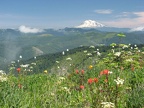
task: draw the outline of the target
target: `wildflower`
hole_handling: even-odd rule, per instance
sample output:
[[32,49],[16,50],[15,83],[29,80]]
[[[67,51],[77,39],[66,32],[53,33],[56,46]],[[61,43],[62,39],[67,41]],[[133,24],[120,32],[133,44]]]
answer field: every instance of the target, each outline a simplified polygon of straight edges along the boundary
[[37,64],[33,62],[30,64],[35,65]]
[[141,53],[144,54],[144,52]]
[[33,58],[36,59],[36,56]]
[[87,53],[87,50],[85,50],[84,53]]
[[106,75],[110,74],[109,73],[109,70],[105,69],[104,71],[103,69],[103,74]]
[[93,83],[93,79],[91,78],[88,79],[88,84],[92,84]]
[[80,85],[80,89],[83,90],[84,88],[84,86],[82,85]]
[[52,96],[56,95],[54,93],[50,93],[51,97]]
[[123,85],[124,81],[122,78],[121,80],[118,76],[118,78],[114,80],[117,84],[118,85]]
[[69,51],[69,49],[66,50]]
[[89,65],[89,69],[92,69],[94,67],[91,65]]
[[21,70],[21,68],[17,68],[17,69],[18,74]]
[[77,69],[75,71],[77,75],[79,72],[79,70]]
[[131,57],[130,59],[126,59],[127,62],[132,62],[133,60]]
[[98,82],[98,78],[94,78],[93,81],[93,82],[97,83]]
[[93,55],[91,53],[87,53],[88,57],[89,56]]
[[116,52],[114,50],[114,49],[112,49],[112,53]]
[[23,65],[20,65],[20,67],[24,67],[25,68],[29,66],[29,64],[24,64],[26,65],[21,64]]
[[47,74],[49,72],[47,70],[43,70],[45,71],[43,72]]
[[123,47],[123,49],[128,48],[128,45],[123,45],[122,49]]
[[132,52],[128,51],[127,53],[128,55],[132,55]]
[[62,87],[62,91],[63,89],[64,91],[69,93],[70,94],[71,94],[70,89],[67,87]]
[[2,76],[7,74],[2,70],[0,70],[0,75],[2,75]]
[[11,61],[12,64],[16,63],[14,62],[16,61]]
[[121,54],[121,52],[116,52],[114,55],[119,57]]
[[0,76],[0,82],[2,82],[7,81],[7,77],[3,76]]
[[67,58],[65,59],[67,60],[73,60],[69,57]]
[[62,70],[65,71],[67,69],[63,67],[62,66]]
[[99,73],[101,74],[99,75],[107,75],[113,73],[107,69],[105,69]]
[[65,87],[62,87],[62,89],[67,90],[69,88]]
[[22,55],[20,55],[19,58],[22,59]]
[[137,47],[133,48],[137,50],[139,48]]
[[112,71],[108,71],[108,74],[112,74],[113,72]]
[[103,75],[103,71],[101,71],[100,74],[100,76]]
[[33,66],[28,67],[31,69],[33,69]]
[[96,53],[98,54],[96,55],[101,56],[101,53],[99,52]]
[[81,73],[84,74],[84,70],[82,68]]
[[65,80],[65,77],[59,77],[59,80]]
[[103,107],[104,108],[114,108],[114,106],[115,108],[114,103],[108,102],[103,102],[101,103]]
[[56,63],[59,63],[59,61],[56,61]]
[[63,50],[62,55],[65,55],[65,52]]
[[91,46],[88,48],[95,48],[95,46]]
[[21,88],[23,87],[22,84],[19,83],[18,86],[18,88],[22,89]]

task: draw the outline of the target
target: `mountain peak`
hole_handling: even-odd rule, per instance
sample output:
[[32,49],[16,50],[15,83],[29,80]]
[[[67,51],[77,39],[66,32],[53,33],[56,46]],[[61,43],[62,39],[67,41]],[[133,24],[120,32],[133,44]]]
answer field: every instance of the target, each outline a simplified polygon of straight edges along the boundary
[[86,20],[80,25],[75,27],[78,28],[92,28],[102,27],[106,26],[102,24],[93,20]]

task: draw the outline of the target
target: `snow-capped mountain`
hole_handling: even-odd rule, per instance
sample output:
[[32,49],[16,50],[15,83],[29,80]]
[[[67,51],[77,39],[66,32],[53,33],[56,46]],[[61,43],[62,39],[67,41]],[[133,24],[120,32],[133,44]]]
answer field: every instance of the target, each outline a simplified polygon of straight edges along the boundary
[[139,26],[141,27],[132,28],[130,31],[130,32],[139,31],[144,31],[144,26]]
[[75,27],[78,28],[95,28],[100,27],[104,27],[106,26],[102,24],[93,20],[86,20],[80,25]]

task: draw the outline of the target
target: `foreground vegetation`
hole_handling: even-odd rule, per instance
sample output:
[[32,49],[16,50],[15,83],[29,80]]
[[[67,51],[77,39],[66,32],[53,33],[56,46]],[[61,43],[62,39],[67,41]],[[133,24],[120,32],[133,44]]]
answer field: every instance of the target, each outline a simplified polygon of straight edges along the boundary
[[[1,69],[0,74],[1,74],[0,81],[0,104],[1,108],[144,108],[144,67],[144,55],[143,48],[139,49],[138,45],[130,45],[118,44],[112,43],[109,50],[105,52],[101,52],[101,49],[95,48],[95,46],[90,46],[89,49],[91,50],[82,50],[79,52],[75,52],[73,55],[62,52],[62,58],[55,59],[55,65],[50,69],[45,67],[45,70],[41,69],[36,67],[41,62],[36,60],[30,64],[19,64],[14,62],[10,65],[8,74],[6,74]],[[22,59],[22,56],[19,57]],[[17,72],[17,74],[13,73]],[[66,51],[69,52],[69,50]]]

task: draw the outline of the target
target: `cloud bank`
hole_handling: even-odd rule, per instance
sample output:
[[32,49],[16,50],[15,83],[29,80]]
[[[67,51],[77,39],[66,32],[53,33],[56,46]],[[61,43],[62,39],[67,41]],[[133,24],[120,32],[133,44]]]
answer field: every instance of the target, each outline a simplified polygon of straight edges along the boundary
[[140,27],[134,28],[130,30],[131,32],[134,31],[144,31],[144,26],[142,26]]
[[107,9],[108,10],[103,9],[101,10],[95,10],[96,13],[101,14],[111,14],[113,10]]
[[114,19],[116,20],[106,21],[100,21],[106,25],[116,27],[121,27],[132,28],[140,26],[144,26],[144,12],[130,12],[132,13],[127,12],[126,14],[126,11],[123,15],[119,16],[119,18]]
[[41,29],[34,28],[23,26],[25,25],[23,25],[19,27],[19,31],[25,33],[36,33],[43,32],[43,30]]

